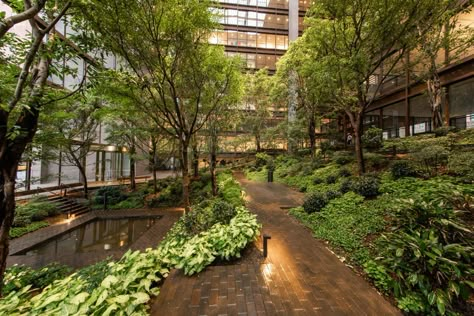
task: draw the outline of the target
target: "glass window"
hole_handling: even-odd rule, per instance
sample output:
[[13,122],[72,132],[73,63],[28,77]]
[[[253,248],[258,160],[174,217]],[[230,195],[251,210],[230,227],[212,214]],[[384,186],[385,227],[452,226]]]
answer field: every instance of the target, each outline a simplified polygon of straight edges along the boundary
[[275,47],[275,35],[267,35],[266,38],[266,48],[274,49]]
[[257,47],[262,48],[266,48],[266,35],[264,34],[259,34],[257,37]]

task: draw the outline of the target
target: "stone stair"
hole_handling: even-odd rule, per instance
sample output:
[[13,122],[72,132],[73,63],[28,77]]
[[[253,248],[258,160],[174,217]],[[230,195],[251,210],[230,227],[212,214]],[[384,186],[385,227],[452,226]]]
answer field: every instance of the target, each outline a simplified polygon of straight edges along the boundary
[[89,206],[79,203],[74,199],[58,195],[53,195],[48,198],[49,201],[56,204],[58,209],[60,210],[62,214],[69,214],[67,215],[72,216],[76,217],[86,213],[90,211],[90,210]]

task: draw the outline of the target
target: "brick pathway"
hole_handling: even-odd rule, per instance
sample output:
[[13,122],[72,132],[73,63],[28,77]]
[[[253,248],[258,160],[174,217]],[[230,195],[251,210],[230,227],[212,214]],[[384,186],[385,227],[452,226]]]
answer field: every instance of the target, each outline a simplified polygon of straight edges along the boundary
[[263,233],[270,234],[272,238],[269,242],[269,256],[261,263],[209,267],[197,276],[189,277],[184,276],[181,271],[173,271],[165,282],[158,297],[152,308],[152,315],[378,315],[401,315],[401,313],[382,297],[363,279],[343,264],[327,249],[323,243],[314,239],[310,231],[289,216],[279,207],[300,205],[303,195],[279,184],[257,183],[245,180],[240,174],[236,176],[245,188],[249,208],[258,215],[259,221],[263,223]]
[[[14,239],[10,243],[10,255],[7,260],[7,265],[10,266],[14,264],[24,264],[34,268],[38,268],[53,262],[57,262],[77,268],[96,263],[110,257],[114,259],[118,259],[130,248],[133,250],[144,250],[144,249],[157,246],[159,242],[182,214],[182,209],[176,208],[170,208],[168,209],[141,209],[123,210],[93,211],[85,214],[68,223],[55,224]],[[141,217],[143,216],[163,216],[156,223],[145,232],[131,245],[125,249],[113,251],[87,252],[59,256],[53,255],[14,255],[17,253],[28,249],[37,244],[44,242],[73,229],[83,224],[98,218],[104,219],[109,218],[136,217]]]

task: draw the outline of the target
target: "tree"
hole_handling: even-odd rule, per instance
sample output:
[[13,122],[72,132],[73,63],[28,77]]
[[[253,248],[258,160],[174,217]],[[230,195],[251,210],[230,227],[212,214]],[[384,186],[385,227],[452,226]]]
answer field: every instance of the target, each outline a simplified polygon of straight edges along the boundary
[[319,67],[320,64],[313,62],[318,59],[317,55],[318,51],[312,51],[305,43],[306,38],[298,38],[290,47],[286,54],[280,60],[278,64],[276,76],[276,89],[273,89],[276,98],[284,99],[288,99],[289,91],[293,87],[289,87],[287,77],[296,76],[296,90],[298,103],[297,110],[299,117],[305,119],[308,138],[312,157],[315,157],[316,147],[316,128],[318,124],[318,119],[325,114],[327,116],[331,111],[331,84],[327,79],[327,75],[324,68]]
[[[443,90],[438,72],[441,66],[446,66],[455,61],[464,53],[464,51],[472,46],[474,42],[474,28],[468,25],[464,26],[460,25],[458,16],[462,13],[472,9],[472,7],[462,5],[462,6],[453,3],[452,7],[443,14],[433,25],[424,36],[420,36],[420,40],[411,63],[411,67],[415,68],[420,73],[419,76],[426,82],[428,98],[431,107],[433,128],[443,127],[444,123],[441,114],[441,109],[443,97]],[[439,55],[444,54],[444,59]],[[449,118],[446,123],[449,124]]]
[[[53,30],[56,24],[65,14],[71,5],[71,1],[59,2],[60,10],[55,6],[44,8],[45,1],[38,1],[33,4],[26,0],[22,3],[18,1],[11,1],[15,4],[14,9],[20,13],[11,17],[6,18],[4,13],[0,13],[0,48],[21,53],[11,56],[0,54],[0,107],[0,288],[3,284],[3,279],[9,248],[9,231],[13,221],[15,206],[15,180],[19,162],[26,147],[32,140],[37,128],[39,113],[43,103],[44,88],[49,75],[49,71],[56,42]],[[18,41],[10,34],[6,33],[13,25],[27,19],[31,27],[31,41],[23,41],[18,45]],[[44,12],[47,18],[46,26],[40,26],[36,18],[39,12]],[[44,41],[45,37],[48,37],[48,42]]]
[[90,28],[98,34],[109,50],[121,56],[133,74],[131,83],[141,88],[146,97],[146,101],[138,105],[141,110],[149,116],[160,129],[168,133],[179,141],[182,166],[183,198],[185,207],[189,210],[189,147],[193,136],[201,129],[227,93],[235,74],[235,67],[224,55],[223,48],[210,45],[206,42],[211,32],[216,26],[213,16],[209,8],[211,2],[195,0],[186,1],[172,0],[168,1],[148,0],[138,2],[122,0],[114,0],[100,1],[91,1],[95,10],[85,10],[87,15]]
[[359,173],[364,173],[365,169],[361,141],[364,113],[379,94],[382,85],[401,63],[407,51],[415,47],[417,43],[443,15],[455,1],[451,0],[396,0],[390,1],[368,0],[359,1],[339,0],[320,0],[313,5],[306,20],[308,27],[305,36],[306,44],[317,53],[318,59],[314,61],[318,68],[325,69],[327,76],[332,82],[332,97],[336,108],[346,113],[354,130],[355,148]]
[[45,111],[42,116],[41,129],[41,138],[47,142],[41,145],[53,148],[56,153],[55,157],[69,165],[77,167],[80,175],[80,180],[84,189],[84,196],[88,198],[88,185],[86,173],[86,167],[87,157],[90,152],[91,147],[97,138],[97,129],[101,121],[101,110],[103,106],[101,99],[94,95],[89,94],[74,98],[66,99]]
[[261,145],[263,131],[266,127],[267,120],[270,118],[270,106],[272,105],[270,97],[271,79],[266,68],[265,68],[253,73],[249,73],[245,75],[245,83],[244,100],[246,107],[246,111],[245,126],[253,135],[255,139],[256,151],[259,152],[262,150]]

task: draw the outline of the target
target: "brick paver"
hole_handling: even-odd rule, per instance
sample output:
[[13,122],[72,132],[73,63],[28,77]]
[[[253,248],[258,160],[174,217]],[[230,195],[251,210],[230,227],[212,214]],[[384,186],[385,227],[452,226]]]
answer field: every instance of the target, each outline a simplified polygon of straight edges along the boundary
[[7,260],[7,265],[10,266],[14,264],[24,264],[36,268],[38,268],[52,262],[57,262],[77,268],[96,263],[109,257],[115,259],[119,259],[128,249],[113,251],[88,252],[57,256],[55,255],[14,255],[33,246],[51,239],[97,218],[114,218],[131,217],[154,216],[161,216],[161,218],[132,244],[129,248],[133,250],[142,250],[155,247],[182,214],[182,209],[176,208],[170,208],[168,209],[141,209],[123,210],[93,211],[83,215],[75,219],[69,223],[61,223],[49,226],[10,241],[10,255]]
[[271,235],[269,243],[269,256],[260,263],[209,267],[197,276],[187,277],[180,271],[173,271],[165,282],[158,297],[152,308],[152,315],[378,315],[400,315],[402,314],[380,295],[363,279],[346,266],[318,240],[314,239],[310,231],[287,214],[279,207],[301,205],[303,195],[280,184],[257,183],[246,180],[242,175],[236,175],[247,193],[247,206],[258,215],[259,220],[263,225],[263,233]]

